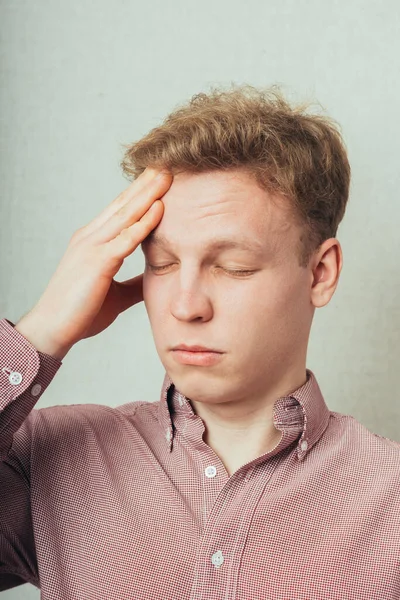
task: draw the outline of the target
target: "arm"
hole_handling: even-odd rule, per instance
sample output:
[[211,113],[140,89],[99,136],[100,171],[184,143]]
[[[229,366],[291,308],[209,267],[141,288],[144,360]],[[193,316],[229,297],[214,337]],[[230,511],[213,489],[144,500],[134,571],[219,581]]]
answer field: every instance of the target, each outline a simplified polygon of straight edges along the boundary
[[62,363],[59,359],[39,351],[16,329],[11,321],[3,318],[0,322],[0,591],[28,582],[39,585],[30,507],[30,459],[31,431],[34,414],[33,408],[54,377]]
[[114,278],[124,261],[159,223],[163,213],[163,204],[159,199],[171,185],[172,175],[165,173],[156,178],[157,170],[146,170],[96,218],[73,235],[67,250],[39,301],[16,325],[5,319],[0,320],[0,591],[29,581],[39,587],[39,581],[32,523],[30,495],[30,454],[37,411],[32,410],[61,365],[61,361],[74,344],[83,339],[96,335],[113,323],[120,313],[143,300],[142,274],[124,282],[116,282]]

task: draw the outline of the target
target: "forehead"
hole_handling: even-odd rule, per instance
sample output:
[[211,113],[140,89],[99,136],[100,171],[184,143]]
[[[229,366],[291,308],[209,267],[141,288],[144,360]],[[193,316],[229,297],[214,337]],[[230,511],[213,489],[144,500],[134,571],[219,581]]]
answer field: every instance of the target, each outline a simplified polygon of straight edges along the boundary
[[281,237],[284,232],[289,233],[290,227],[285,199],[272,197],[269,193],[261,189],[253,178],[241,171],[232,170],[194,174],[182,173],[175,176],[170,188],[162,198],[164,206],[164,213],[161,221],[142,244],[142,248],[172,246],[188,248],[212,246],[216,249],[231,246],[243,247],[250,246],[254,249],[271,248]]

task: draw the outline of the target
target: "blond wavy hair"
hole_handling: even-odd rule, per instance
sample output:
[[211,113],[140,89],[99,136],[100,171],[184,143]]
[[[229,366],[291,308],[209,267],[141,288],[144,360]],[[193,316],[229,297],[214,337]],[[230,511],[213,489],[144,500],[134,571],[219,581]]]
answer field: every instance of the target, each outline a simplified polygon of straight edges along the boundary
[[338,227],[344,215],[349,193],[350,167],[344,142],[337,122],[324,114],[312,114],[307,112],[312,104],[290,105],[276,85],[262,90],[249,85],[232,85],[230,89],[212,88],[210,93],[200,93],[193,96],[186,104],[178,106],[162,123],[136,142],[126,145],[121,165],[124,174],[129,178],[137,178],[147,166],[166,169],[175,175],[180,172],[199,173],[219,170],[242,169],[255,178],[259,186],[279,199],[286,198],[290,213],[296,223],[301,225],[302,234],[298,242],[299,266],[307,267],[311,257],[325,240],[336,236]]

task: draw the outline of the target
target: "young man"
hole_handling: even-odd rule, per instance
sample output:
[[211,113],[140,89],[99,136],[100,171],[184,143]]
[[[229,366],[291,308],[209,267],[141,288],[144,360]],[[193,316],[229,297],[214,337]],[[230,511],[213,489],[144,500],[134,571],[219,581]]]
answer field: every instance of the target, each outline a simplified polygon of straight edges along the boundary
[[[43,599],[265,600],[400,599],[400,444],[370,432],[352,417],[328,410],[314,373],[306,368],[307,345],[315,309],[326,305],[334,294],[342,266],[342,252],[336,233],[347,204],[350,170],[343,142],[332,120],[289,105],[277,91],[241,87],[196,96],[143,138],[128,148],[122,164],[125,173],[135,176],[134,182],[95,219],[75,233],[58,268],[39,301],[18,323],[0,320],[0,421],[2,462],[0,468],[0,590],[28,582],[40,587]],[[159,401],[122,404],[118,409],[94,404],[33,408],[56,374],[64,357],[77,341],[104,331],[121,312],[144,299],[159,356],[166,371]],[[113,279],[124,261],[140,244],[146,260],[145,273],[120,284]]]

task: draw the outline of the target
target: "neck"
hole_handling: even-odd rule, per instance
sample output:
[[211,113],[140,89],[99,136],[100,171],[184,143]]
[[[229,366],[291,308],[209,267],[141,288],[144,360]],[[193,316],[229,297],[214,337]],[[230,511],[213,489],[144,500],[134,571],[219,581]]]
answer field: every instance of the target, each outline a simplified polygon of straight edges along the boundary
[[282,436],[281,432],[275,428],[273,421],[273,408],[278,398],[291,394],[306,382],[307,377],[305,368],[287,375],[262,393],[237,399],[233,401],[209,404],[190,400],[194,412],[201,417],[205,426],[204,440],[216,453],[224,465],[229,475],[236,471],[239,467],[272,450],[279,442]]

